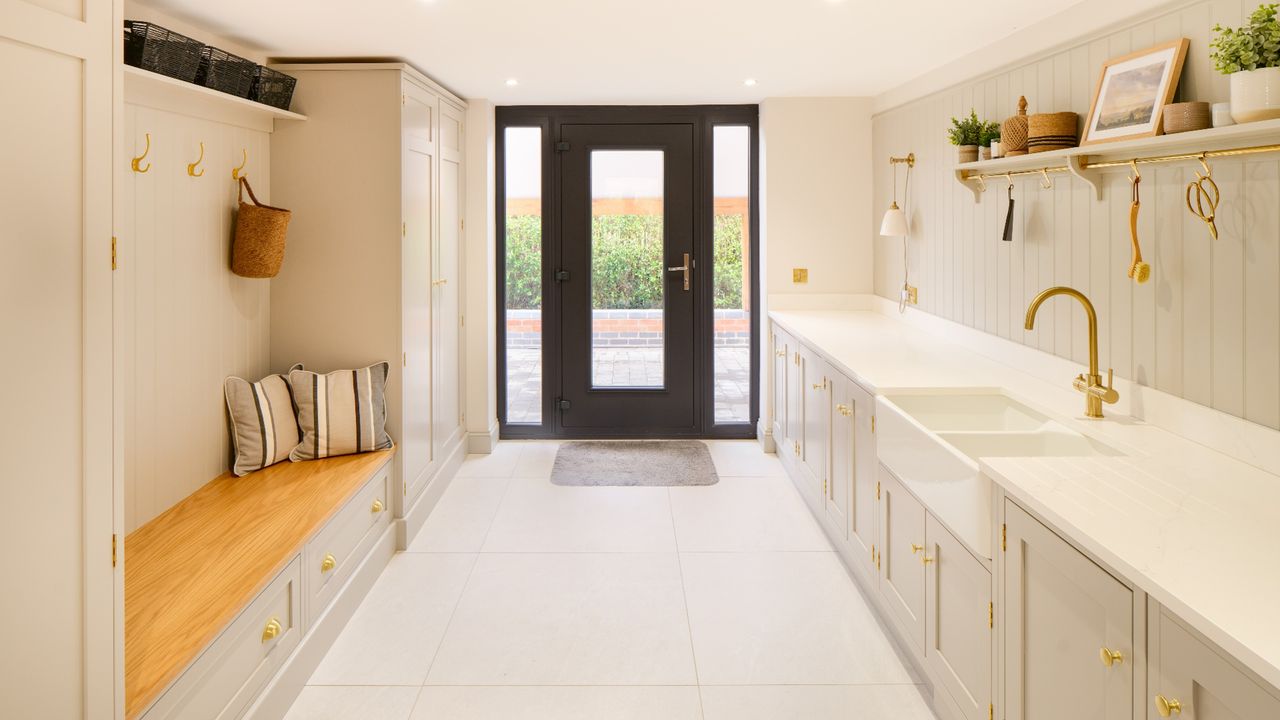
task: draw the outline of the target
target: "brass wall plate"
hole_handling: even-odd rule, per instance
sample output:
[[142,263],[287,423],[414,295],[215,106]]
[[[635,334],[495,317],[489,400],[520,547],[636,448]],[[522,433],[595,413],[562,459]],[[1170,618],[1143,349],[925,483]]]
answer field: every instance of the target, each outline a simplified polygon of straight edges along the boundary
[[918,304],[918,288],[911,286],[907,286],[907,299],[908,303],[914,305]]
[[793,283],[799,284],[808,282],[808,272],[807,268],[793,268]]

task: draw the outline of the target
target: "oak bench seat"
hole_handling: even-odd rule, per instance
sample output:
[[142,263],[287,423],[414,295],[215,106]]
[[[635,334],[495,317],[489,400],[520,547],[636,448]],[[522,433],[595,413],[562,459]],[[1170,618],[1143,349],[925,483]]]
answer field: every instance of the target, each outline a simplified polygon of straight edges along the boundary
[[277,574],[302,552],[304,546],[368,481],[391,461],[394,450],[302,462],[283,462],[240,478],[224,474],[127,536],[124,547],[125,601],[125,704],[127,720],[135,720],[198,657]]

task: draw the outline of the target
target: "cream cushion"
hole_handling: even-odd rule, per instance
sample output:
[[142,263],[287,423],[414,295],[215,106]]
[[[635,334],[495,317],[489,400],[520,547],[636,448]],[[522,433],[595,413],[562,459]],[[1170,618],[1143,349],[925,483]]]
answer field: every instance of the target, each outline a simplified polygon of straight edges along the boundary
[[[224,382],[224,393],[230,417],[233,449],[232,473],[240,477],[286,459],[301,439],[287,375],[274,374],[253,383],[238,377],[228,377]],[[290,368],[290,372],[302,370],[303,366],[299,363]]]
[[324,375],[299,369],[290,373],[290,384],[293,390],[302,437],[290,454],[291,460],[298,461],[386,449],[394,445],[386,432],[385,384],[389,373],[389,363],[381,362],[362,369],[335,371]]

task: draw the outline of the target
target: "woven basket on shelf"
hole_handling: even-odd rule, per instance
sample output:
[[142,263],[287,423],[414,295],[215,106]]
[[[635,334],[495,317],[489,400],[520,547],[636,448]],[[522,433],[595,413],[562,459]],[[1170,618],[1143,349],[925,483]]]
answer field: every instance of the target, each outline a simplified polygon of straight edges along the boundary
[[[272,278],[280,272],[285,250],[287,229],[291,216],[291,211],[264,205],[258,201],[246,178],[240,177],[240,199],[232,251],[232,271],[237,275],[249,278]],[[247,189],[253,204],[243,202],[243,193]]]
[[1078,132],[1079,118],[1077,114],[1072,112],[1061,112],[1057,113],[1039,113],[1031,115],[1028,122],[1028,139],[1027,143],[1029,152],[1035,153],[1072,148],[1078,146]]
[[1023,95],[1019,101],[1017,114],[1005,120],[1002,127],[1001,141],[1005,156],[1017,156],[1026,154],[1027,150],[1028,131],[1027,100]]

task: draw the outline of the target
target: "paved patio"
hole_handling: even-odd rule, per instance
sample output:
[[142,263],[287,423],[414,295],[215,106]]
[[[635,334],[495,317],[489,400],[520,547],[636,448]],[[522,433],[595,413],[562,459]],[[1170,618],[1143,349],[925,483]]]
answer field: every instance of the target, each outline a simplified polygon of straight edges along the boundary
[[[662,347],[597,347],[593,359],[593,378],[596,386],[618,386],[639,387],[660,385],[662,381]],[[749,347],[715,347],[715,416],[717,422],[745,422],[749,421],[750,366]],[[510,347],[507,352],[508,388],[508,423],[539,423],[541,419],[541,394],[542,372],[541,349],[534,347]]]

